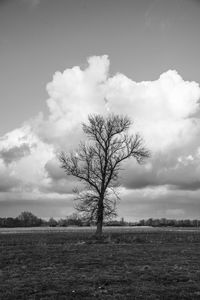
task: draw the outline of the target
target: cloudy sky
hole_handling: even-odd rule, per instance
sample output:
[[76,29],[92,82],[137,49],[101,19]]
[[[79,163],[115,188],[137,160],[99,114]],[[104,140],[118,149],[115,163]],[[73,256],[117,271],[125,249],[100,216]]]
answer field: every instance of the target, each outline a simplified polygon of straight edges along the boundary
[[60,168],[56,156],[61,149],[67,151],[76,147],[83,136],[80,123],[87,120],[88,113],[100,113],[105,115],[109,112],[127,114],[133,121],[131,132],[140,132],[153,156],[142,166],[138,166],[133,159],[124,165],[120,177],[121,185],[120,189],[121,201],[118,208],[118,215],[128,220],[135,220],[152,217],[181,218],[200,218],[200,69],[199,64],[200,42],[200,2],[196,0],[100,0],[0,0],[0,125],[0,216],[17,216],[21,211],[28,210],[41,217],[64,217],[73,212],[73,189],[78,183],[72,178],[67,178]]

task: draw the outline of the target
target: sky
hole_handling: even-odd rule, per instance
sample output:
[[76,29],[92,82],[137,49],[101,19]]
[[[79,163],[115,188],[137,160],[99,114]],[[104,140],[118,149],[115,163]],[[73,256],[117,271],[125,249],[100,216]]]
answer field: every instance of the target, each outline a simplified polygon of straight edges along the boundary
[[89,113],[99,113],[106,116],[109,112],[127,115],[134,121],[129,133],[139,132],[153,155],[141,167],[133,159],[124,164],[120,177],[121,184],[119,190],[121,198],[118,207],[118,216],[131,221],[147,218],[163,218],[191,219],[200,218],[200,83],[199,55],[200,51],[200,1],[196,0],[101,0],[0,0],[0,6],[0,143],[0,216],[16,216],[22,211],[30,211],[41,217],[65,217],[73,212],[73,190],[78,184],[76,180],[65,175],[58,165],[57,154],[62,150],[69,151],[77,147],[79,142],[83,138],[81,123],[86,122]]

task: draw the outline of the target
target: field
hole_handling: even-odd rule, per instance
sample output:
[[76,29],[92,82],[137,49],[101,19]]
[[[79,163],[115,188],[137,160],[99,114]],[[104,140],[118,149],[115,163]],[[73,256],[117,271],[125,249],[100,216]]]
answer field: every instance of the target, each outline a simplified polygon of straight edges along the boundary
[[46,229],[28,229],[0,230],[0,299],[4,300],[9,299],[93,299],[185,299],[200,299],[200,230],[175,230],[143,228],[139,229],[131,228],[114,228],[106,229],[105,233],[107,237],[103,243],[99,243],[91,238],[94,229],[75,228],[62,230],[57,228],[52,230]]

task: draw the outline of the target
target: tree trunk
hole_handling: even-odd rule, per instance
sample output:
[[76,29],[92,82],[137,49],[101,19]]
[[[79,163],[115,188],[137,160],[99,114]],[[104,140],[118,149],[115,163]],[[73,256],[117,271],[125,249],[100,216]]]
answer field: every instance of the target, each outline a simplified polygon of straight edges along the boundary
[[103,222],[101,221],[97,221],[96,235],[97,237],[101,237],[102,235],[102,228]]
[[103,212],[104,208],[103,203],[103,198],[100,198],[99,200],[97,214],[97,221],[96,225],[97,225],[96,231],[96,235],[97,237],[101,237],[102,235],[103,218]]

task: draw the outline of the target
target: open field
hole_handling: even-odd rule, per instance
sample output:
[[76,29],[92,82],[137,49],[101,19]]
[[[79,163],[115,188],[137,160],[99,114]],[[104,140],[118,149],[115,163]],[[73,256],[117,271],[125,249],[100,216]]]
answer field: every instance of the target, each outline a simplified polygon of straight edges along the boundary
[[[87,232],[93,234],[95,231],[96,227],[82,227],[72,226],[70,227],[27,227],[7,228],[0,228],[0,234],[17,233],[33,233],[40,232],[38,233],[59,232],[78,232],[76,233]],[[146,226],[142,226],[138,227],[137,226],[133,227],[128,226],[118,227],[114,226],[104,227],[104,232],[108,233],[115,232],[125,232],[146,231],[153,231],[164,230],[164,228],[155,228]],[[188,229],[184,229],[186,230],[197,230],[199,229],[190,228]],[[167,229],[168,230],[172,230],[174,231],[175,229]],[[182,229],[176,229],[177,230],[184,230]]]
[[96,243],[91,237],[94,229],[76,228],[68,228],[63,231],[56,228],[52,230],[42,228],[43,231],[36,229],[29,231],[22,229],[16,233],[16,229],[6,232],[1,228],[0,235],[0,299],[101,299],[200,299],[200,230],[175,230],[143,228],[106,228],[107,240],[103,243]]

